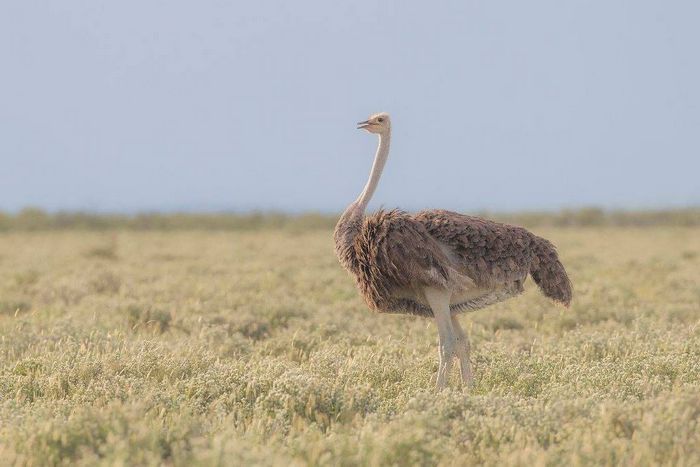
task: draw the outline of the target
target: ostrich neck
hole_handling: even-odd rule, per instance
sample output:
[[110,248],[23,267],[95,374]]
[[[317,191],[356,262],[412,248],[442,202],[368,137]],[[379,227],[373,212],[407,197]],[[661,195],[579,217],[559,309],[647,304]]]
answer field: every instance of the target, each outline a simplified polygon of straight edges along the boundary
[[387,159],[388,157],[390,142],[390,133],[388,132],[385,134],[379,134],[379,141],[369,178],[363,190],[355,202],[350,207],[354,205],[359,214],[363,214],[376,189]]
[[334,236],[336,244],[336,252],[341,261],[346,267],[351,268],[353,251],[352,246],[356,237],[360,233],[365,210],[370,200],[376,189],[388,156],[390,141],[390,134],[388,133],[379,135],[379,142],[370,174],[367,182],[363,190],[356,200],[350,204],[341,217],[336,227]]

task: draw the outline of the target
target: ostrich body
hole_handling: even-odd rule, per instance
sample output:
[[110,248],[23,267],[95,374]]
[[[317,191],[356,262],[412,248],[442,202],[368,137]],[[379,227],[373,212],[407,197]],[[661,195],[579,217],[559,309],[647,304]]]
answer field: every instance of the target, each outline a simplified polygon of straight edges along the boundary
[[553,245],[523,228],[443,210],[428,210],[410,214],[400,210],[381,211],[365,216],[366,207],[376,188],[388,156],[391,134],[391,122],[388,113],[379,113],[358,124],[358,129],[364,129],[379,136],[379,142],[369,179],[359,197],[345,210],[336,226],[334,236],[336,253],[341,265],[354,276],[361,294],[370,308],[379,312],[412,314],[435,318],[439,335],[439,368],[437,378],[438,389],[445,387],[454,357],[458,357],[463,384],[472,384],[469,341],[456,317],[460,311],[476,310],[519,294],[523,291],[523,284],[529,273],[546,296],[568,306],[572,295],[570,281]]

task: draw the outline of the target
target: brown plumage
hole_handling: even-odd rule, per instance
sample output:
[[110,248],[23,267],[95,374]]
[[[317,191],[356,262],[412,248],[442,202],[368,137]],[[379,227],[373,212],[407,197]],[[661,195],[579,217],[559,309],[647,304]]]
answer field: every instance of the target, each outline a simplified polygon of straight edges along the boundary
[[339,261],[355,278],[360,292],[370,308],[379,312],[413,314],[435,318],[440,336],[440,369],[438,373],[438,387],[444,387],[453,356],[458,355],[462,371],[462,378],[465,383],[471,383],[468,340],[455,316],[459,311],[479,309],[519,294],[529,274],[547,297],[568,306],[572,297],[571,283],[553,245],[523,228],[443,210],[428,210],[412,215],[400,210],[380,211],[368,216],[364,214],[368,202],[375,190],[388,155],[391,125],[388,114],[380,113],[361,123],[359,127],[381,136],[370,177],[361,195],[344,212],[335,229],[334,238]]
[[428,210],[412,215],[399,210],[380,211],[364,218],[361,223],[341,218],[335,229],[336,251],[341,264],[355,276],[359,290],[370,308],[380,312],[405,313],[432,316],[432,311],[423,300],[409,297],[411,292],[419,295],[423,287],[434,287],[460,289],[460,280],[465,276],[484,292],[463,302],[449,304],[452,311],[475,310],[523,292],[523,285],[529,273],[547,297],[569,306],[572,294],[570,281],[553,245],[548,241],[522,228],[443,210]]

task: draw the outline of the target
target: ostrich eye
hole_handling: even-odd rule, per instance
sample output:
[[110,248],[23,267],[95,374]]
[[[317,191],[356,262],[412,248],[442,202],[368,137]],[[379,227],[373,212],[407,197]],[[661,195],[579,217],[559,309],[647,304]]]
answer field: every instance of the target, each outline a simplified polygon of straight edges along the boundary
[[377,122],[383,122],[384,120],[384,119],[380,117],[381,118],[376,119],[379,121]]

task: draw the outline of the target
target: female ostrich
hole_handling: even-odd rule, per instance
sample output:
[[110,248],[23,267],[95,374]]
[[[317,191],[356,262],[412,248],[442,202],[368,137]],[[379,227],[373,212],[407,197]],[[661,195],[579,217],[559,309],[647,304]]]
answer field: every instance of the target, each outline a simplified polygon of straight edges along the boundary
[[469,342],[456,317],[458,312],[479,309],[519,294],[529,273],[545,295],[568,306],[572,298],[571,283],[552,243],[522,228],[443,210],[428,210],[412,215],[400,210],[380,211],[365,217],[365,209],[375,190],[388,156],[392,121],[387,113],[379,113],[358,124],[358,128],[379,135],[379,143],[369,178],[359,197],[345,210],[336,226],[334,235],[336,254],[342,266],[355,276],[358,287],[369,307],[378,312],[415,314],[434,318],[439,332],[439,367],[436,387],[444,388],[455,356],[459,359],[462,380],[467,386],[472,384]]

